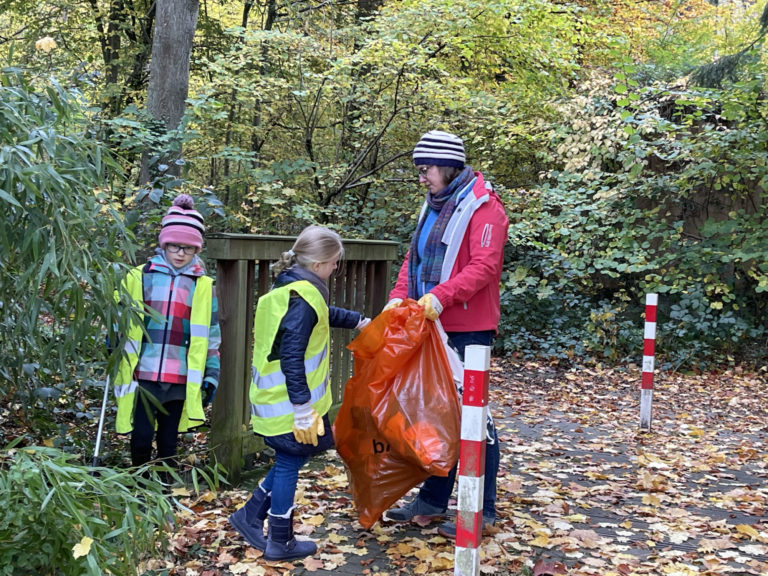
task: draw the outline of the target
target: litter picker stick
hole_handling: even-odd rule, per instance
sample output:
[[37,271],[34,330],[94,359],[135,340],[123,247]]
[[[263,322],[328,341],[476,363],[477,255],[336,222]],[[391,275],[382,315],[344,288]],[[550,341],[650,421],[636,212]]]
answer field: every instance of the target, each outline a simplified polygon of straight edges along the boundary
[[465,358],[463,386],[457,516],[456,530],[454,576],[480,576],[480,546],[482,538],[483,522],[482,512],[483,508],[487,418],[490,359],[490,346],[470,345],[465,348]]
[[99,421],[92,465],[95,466],[99,466],[99,454],[106,409],[107,402],[110,383],[109,375],[107,375],[105,381],[105,386],[101,411]]

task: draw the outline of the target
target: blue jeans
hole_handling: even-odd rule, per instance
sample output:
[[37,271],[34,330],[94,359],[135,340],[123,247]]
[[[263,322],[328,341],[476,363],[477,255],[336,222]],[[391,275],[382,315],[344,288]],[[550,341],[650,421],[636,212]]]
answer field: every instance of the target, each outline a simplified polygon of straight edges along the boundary
[[[484,518],[496,519],[495,503],[497,498],[496,480],[500,462],[500,447],[498,437],[494,429],[494,443],[486,442],[486,453],[484,477],[484,487],[483,514]],[[430,476],[423,484],[419,493],[419,498],[431,505],[442,509],[446,509],[454,487],[458,466],[454,466],[447,477]],[[469,345],[479,345],[490,346],[494,335],[494,331],[480,331],[476,332],[448,332],[449,344],[455,348],[463,361],[465,348]]]
[[298,456],[276,449],[275,463],[261,483],[261,487],[267,492],[271,492],[271,514],[277,516],[286,514],[293,506],[295,492],[298,480],[298,472],[308,460],[309,456]]

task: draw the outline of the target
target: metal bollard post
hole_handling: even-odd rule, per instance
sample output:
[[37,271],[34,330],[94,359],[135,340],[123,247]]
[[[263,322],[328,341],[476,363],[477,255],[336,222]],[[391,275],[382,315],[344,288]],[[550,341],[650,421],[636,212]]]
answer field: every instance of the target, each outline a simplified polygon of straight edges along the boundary
[[483,506],[486,447],[486,436],[490,358],[490,347],[473,345],[465,347],[465,355],[461,427],[461,435],[455,551],[454,576],[478,576],[480,572],[480,546],[482,538],[483,522],[482,514]]
[[653,380],[655,364],[655,347],[657,304],[658,302],[658,294],[654,293],[650,293],[646,295],[646,305],[642,370],[641,391],[640,420],[640,428],[651,431],[651,421],[653,385]]

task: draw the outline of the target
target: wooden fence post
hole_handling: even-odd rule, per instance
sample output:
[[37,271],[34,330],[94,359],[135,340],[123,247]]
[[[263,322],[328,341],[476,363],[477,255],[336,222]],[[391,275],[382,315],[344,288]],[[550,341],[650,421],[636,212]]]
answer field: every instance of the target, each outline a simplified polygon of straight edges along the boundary
[[[210,441],[217,462],[226,468],[230,482],[235,483],[239,481],[242,464],[243,425],[249,422],[243,408],[250,408],[248,400],[248,385],[250,378],[250,359],[248,355],[253,321],[253,299],[249,298],[248,283],[248,262],[241,260],[220,260],[217,265],[217,295],[219,303],[219,320],[222,331],[222,343],[220,349],[220,360],[221,368],[220,383],[212,408]],[[240,408],[238,412],[232,412],[232,406]]]

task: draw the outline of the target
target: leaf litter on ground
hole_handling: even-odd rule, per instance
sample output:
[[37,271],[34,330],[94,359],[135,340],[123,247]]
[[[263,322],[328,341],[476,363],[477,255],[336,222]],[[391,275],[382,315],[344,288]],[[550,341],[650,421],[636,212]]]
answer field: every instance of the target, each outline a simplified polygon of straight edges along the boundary
[[[639,369],[634,366],[619,369],[603,366],[564,368],[539,361],[493,360],[491,375],[491,404],[502,444],[502,459],[498,479],[498,522],[482,542],[482,574],[564,574],[589,576],[768,574],[768,374],[734,369],[695,375],[656,371],[653,396],[651,432],[639,430]],[[181,511],[170,545],[160,561],[172,575],[295,574],[453,574],[453,542],[439,536],[435,522],[412,526],[381,521],[365,532],[358,523],[343,464],[332,450],[302,470],[297,498],[296,533],[316,540],[320,549],[314,557],[293,562],[266,563],[262,553],[247,546],[226,520],[249,496],[249,490],[237,489],[180,500],[193,514]]]

